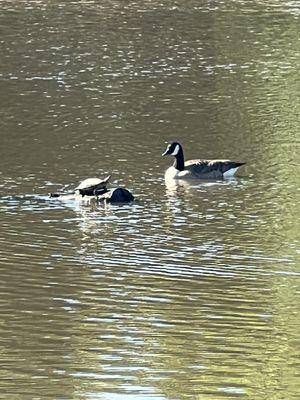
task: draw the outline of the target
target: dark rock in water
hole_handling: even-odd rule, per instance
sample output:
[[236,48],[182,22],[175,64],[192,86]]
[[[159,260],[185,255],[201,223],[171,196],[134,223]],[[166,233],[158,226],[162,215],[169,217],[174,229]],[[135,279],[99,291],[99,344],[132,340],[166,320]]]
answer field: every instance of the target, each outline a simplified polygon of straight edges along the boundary
[[106,193],[98,198],[100,200],[111,203],[126,203],[134,201],[134,197],[130,191],[124,188],[116,188],[110,190]]

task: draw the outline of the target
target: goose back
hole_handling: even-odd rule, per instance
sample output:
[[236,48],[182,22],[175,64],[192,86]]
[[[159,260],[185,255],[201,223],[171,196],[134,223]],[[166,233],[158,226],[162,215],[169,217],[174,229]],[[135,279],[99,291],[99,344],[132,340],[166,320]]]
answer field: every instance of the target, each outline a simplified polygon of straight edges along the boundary
[[199,159],[195,160],[190,160],[186,161],[184,165],[185,165],[184,169],[190,173],[187,176],[204,179],[222,179],[229,171],[233,172],[229,175],[234,175],[236,169],[245,163],[241,162],[237,162],[228,160],[202,160]]

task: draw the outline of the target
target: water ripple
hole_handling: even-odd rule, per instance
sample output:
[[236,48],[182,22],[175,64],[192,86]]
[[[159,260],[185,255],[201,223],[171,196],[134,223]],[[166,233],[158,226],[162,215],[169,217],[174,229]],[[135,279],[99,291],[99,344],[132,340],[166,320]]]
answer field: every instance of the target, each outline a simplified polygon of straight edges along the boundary
[[[20,2],[0,2],[2,29],[0,79],[1,90],[0,255],[1,261],[0,300],[1,393],[17,400],[26,398],[43,399],[220,399],[238,397],[253,399],[299,398],[299,381],[296,371],[299,362],[297,318],[299,307],[298,144],[298,26],[299,6],[297,2],[261,1],[200,2],[195,0],[178,3],[173,1],[123,2],[119,0],[58,2],[28,0]],[[239,178],[231,181],[165,185],[162,173],[172,161],[160,156],[166,143],[174,140],[182,141],[187,158],[232,158],[246,161]],[[112,173],[112,186],[128,187],[138,199],[130,206],[65,203],[48,199],[48,192],[71,189],[88,176],[105,176]]]

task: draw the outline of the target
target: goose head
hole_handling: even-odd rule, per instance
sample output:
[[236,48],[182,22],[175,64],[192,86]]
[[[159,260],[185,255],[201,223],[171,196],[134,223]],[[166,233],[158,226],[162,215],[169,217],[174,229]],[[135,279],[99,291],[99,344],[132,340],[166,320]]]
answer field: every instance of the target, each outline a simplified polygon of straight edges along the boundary
[[172,142],[172,143],[168,145],[165,151],[161,156],[172,155],[176,157],[181,151],[182,153],[182,146],[177,142]]
[[183,150],[181,144],[177,142],[172,142],[172,143],[168,145],[166,150],[165,151],[161,156],[170,155],[174,156],[175,160],[173,166],[177,171],[183,171],[184,169],[184,159]]

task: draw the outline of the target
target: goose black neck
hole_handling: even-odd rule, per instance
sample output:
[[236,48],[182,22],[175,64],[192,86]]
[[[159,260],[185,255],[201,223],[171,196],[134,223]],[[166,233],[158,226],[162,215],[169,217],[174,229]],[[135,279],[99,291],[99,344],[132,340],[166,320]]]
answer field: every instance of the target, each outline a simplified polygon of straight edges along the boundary
[[177,154],[176,156],[175,154],[175,161],[173,165],[177,170],[182,171],[184,170],[184,157],[182,148],[180,148]]

